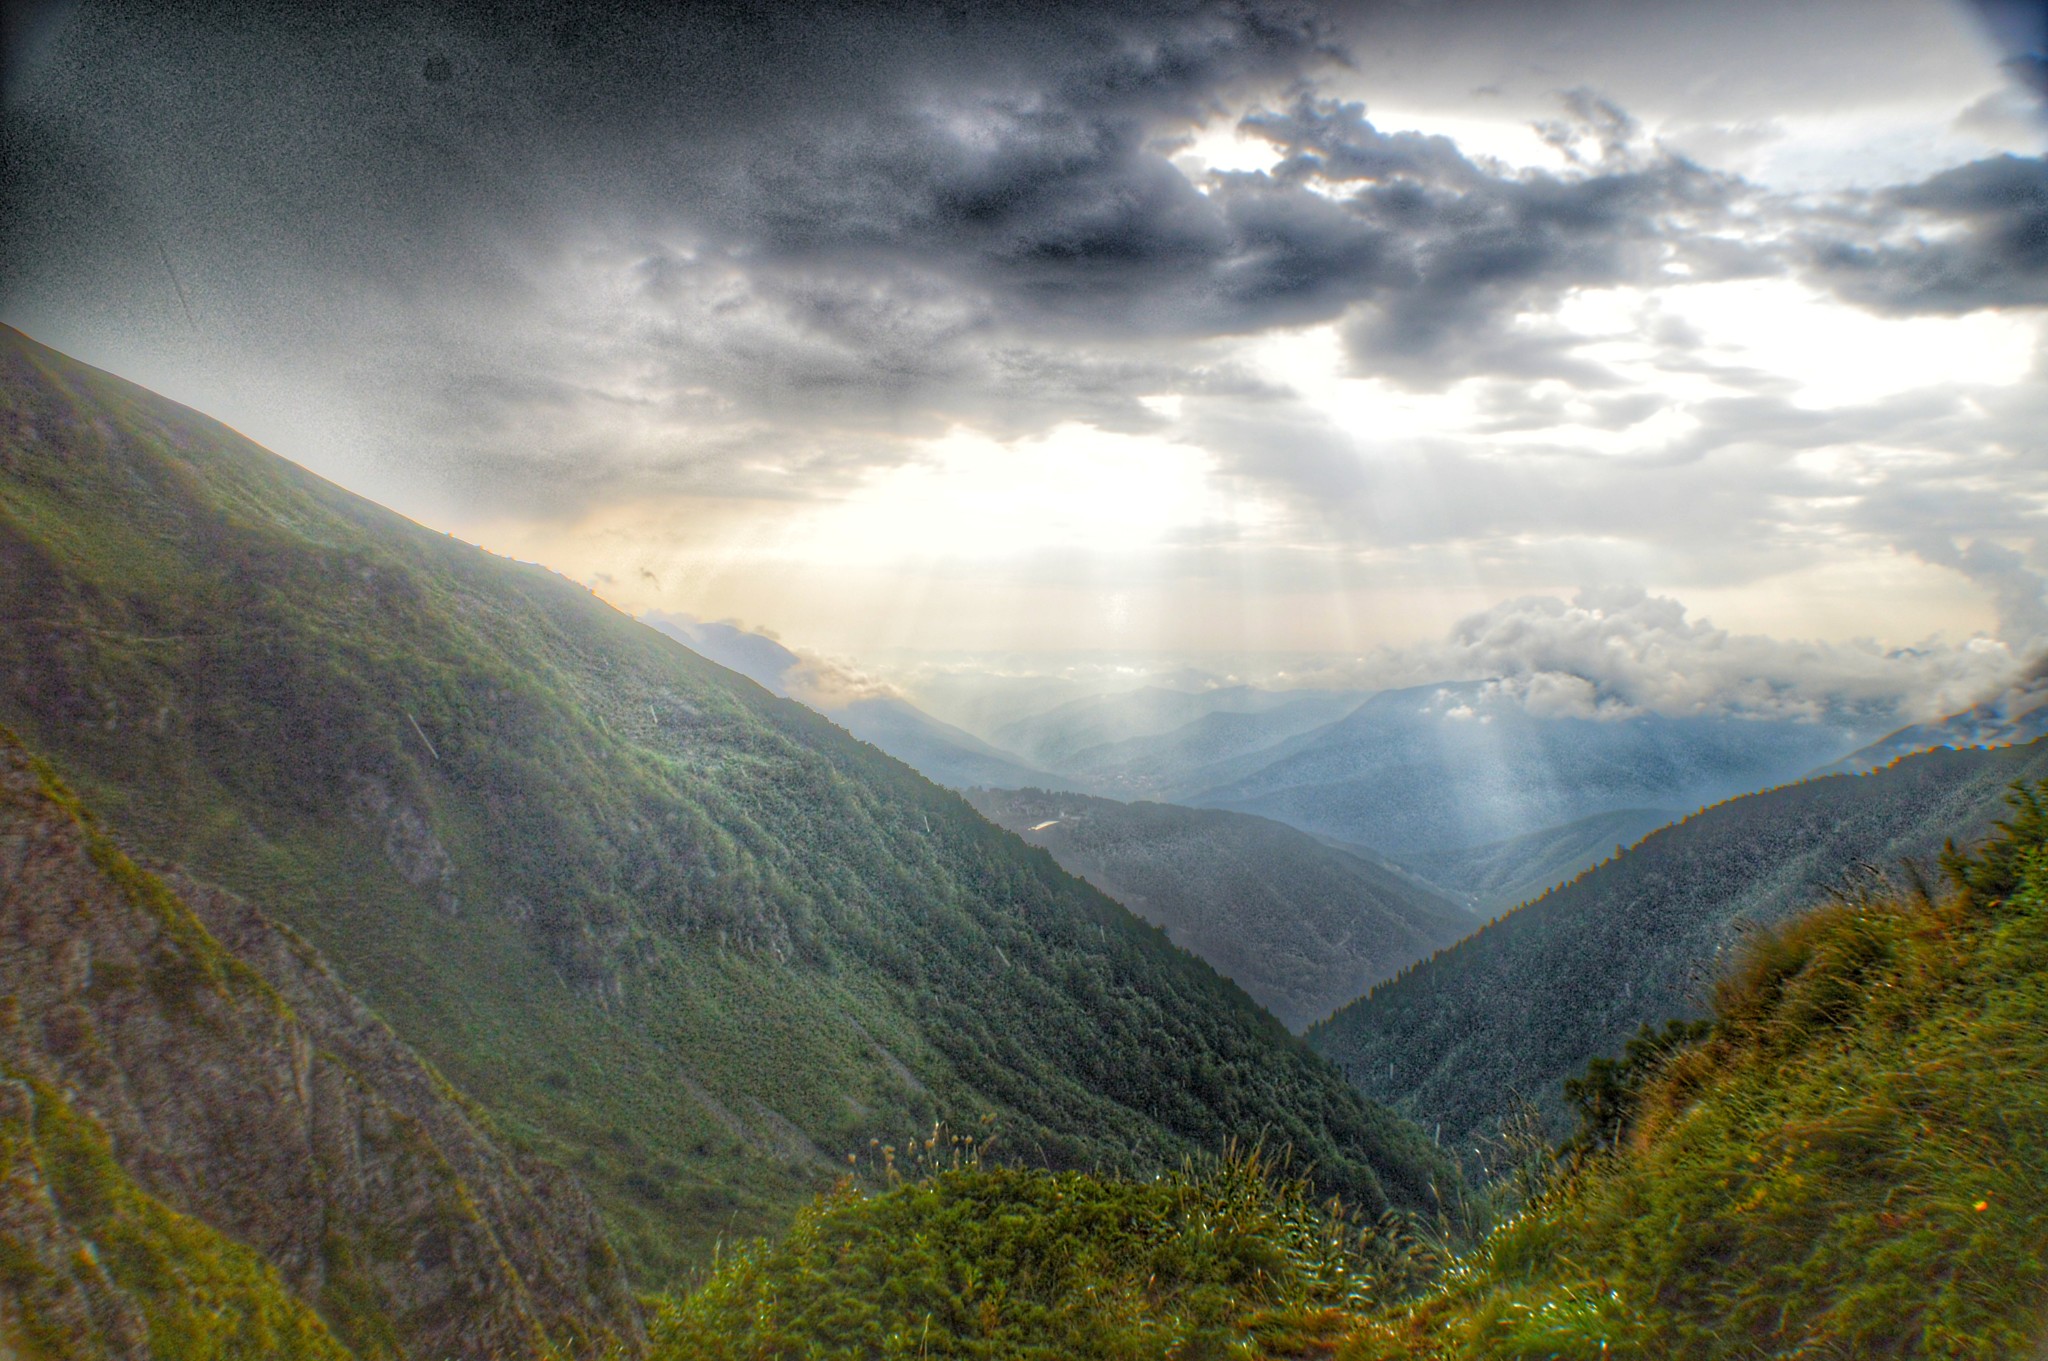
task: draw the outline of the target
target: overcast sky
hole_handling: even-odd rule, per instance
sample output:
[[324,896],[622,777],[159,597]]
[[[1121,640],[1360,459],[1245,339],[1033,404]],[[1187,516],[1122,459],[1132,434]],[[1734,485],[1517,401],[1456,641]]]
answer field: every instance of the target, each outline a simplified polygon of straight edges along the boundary
[[623,608],[742,619],[803,647],[879,663],[915,651],[1313,654],[1445,665],[1466,638],[1609,634],[1717,687],[1814,659],[1932,704],[2009,672],[2045,643],[2048,219],[2039,4],[1411,0],[1385,4],[691,5],[680,18],[525,8],[53,5],[8,20],[0,320],[220,417],[292,459],[429,524],[586,580]]

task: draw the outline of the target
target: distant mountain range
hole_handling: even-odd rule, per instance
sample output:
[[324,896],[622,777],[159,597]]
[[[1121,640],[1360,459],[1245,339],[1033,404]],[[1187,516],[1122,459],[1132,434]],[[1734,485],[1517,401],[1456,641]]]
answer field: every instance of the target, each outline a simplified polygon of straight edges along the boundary
[[1297,1031],[1411,963],[1472,931],[1479,920],[1406,872],[1370,854],[1340,851],[1282,824],[1245,814],[1144,802],[1128,804],[1063,792],[969,790],[965,797],[981,814],[1051,852],[1058,862],[1166,931],[1170,939],[1204,958]]
[[1355,708],[1365,697],[1352,692],[1273,692],[1274,704],[1259,710],[1222,709],[1205,713],[1167,731],[1121,738],[1074,751],[1059,768],[1083,788],[1115,797],[1184,801],[1206,789],[1232,781],[1271,762],[1275,750],[1287,740],[1321,728]]
[[1362,1092],[1389,1100],[1466,1153],[1494,1131],[1520,1097],[1535,1101],[1557,1119],[1562,1079],[1580,1073],[1592,1057],[1616,1054],[1639,1026],[1704,1012],[1709,987],[1748,933],[1813,904],[1872,868],[1896,872],[1905,858],[1927,865],[1951,836],[1964,844],[1986,836],[2003,814],[2010,784],[2048,778],[2048,742],[2000,749],[1924,752],[1867,775],[1820,778],[1737,798],[1652,833],[1626,853],[1529,904],[1375,990],[1308,1032],[1309,1042],[1344,1069]]
[[1264,747],[1327,723],[1360,703],[1363,693],[1274,691],[1243,685],[1188,690],[1154,687],[1077,699],[995,730],[989,735],[999,745],[1049,768],[1091,781],[1104,792],[1185,786],[1187,771]]
[[1858,731],[1823,723],[1739,718],[1670,718],[1650,713],[1614,719],[1540,716],[1483,681],[1412,688],[1378,694],[1341,720],[1284,742],[1258,770],[1190,798],[1193,803],[1256,813],[1394,856],[1486,845],[1603,813],[1655,807],[1691,808],[1794,778],[1858,745]]

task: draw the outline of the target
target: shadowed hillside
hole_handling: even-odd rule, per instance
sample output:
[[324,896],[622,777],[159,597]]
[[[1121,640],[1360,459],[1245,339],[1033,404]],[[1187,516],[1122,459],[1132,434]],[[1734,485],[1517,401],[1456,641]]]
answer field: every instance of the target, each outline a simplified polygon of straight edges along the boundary
[[1562,1110],[1560,1084],[1597,1055],[1615,1054],[1640,1025],[1702,1012],[1711,980],[1748,934],[1818,902],[1867,866],[1894,870],[1905,857],[1929,863],[1949,837],[1969,843],[1990,833],[2010,782],[2048,775],[2048,747],[2039,744],[1996,751],[1931,751],[1867,776],[1818,779],[1729,801],[1650,835],[1627,853],[1515,912],[1368,995],[1309,1032],[1309,1041],[1343,1068],[1366,1094],[1390,1099],[1467,1155],[1526,1096],[1554,1114]]
[[1036,790],[1006,791],[972,790],[966,798],[987,817],[1051,852],[1064,868],[1087,879],[1233,979],[1290,1027],[1304,1028],[1399,969],[1475,929],[1478,920],[1400,869],[1363,853],[1340,851],[1282,824],[1248,815],[1151,803],[1126,803]]

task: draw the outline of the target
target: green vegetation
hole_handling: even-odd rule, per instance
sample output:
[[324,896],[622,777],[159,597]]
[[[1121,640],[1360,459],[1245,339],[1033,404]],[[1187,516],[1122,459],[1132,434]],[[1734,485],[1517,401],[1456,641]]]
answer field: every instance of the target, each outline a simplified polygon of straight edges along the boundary
[[1315,1205],[1305,1181],[1287,1177],[1254,1149],[1208,1159],[1148,1182],[973,1165],[949,1169],[877,1195],[864,1195],[850,1179],[805,1209],[780,1243],[746,1248],[723,1261],[697,1291],[657,1313],[654,1355],[676,1361],[805,1361],[847,1357],[985,1358],[989,1361],[1077,1361],[1081,1358],[1250,1358],[1329,1346],[1348,1325],[1353,1312],[1396,1279],[1413,1276],[1426,1250],[1393,1221],[1360,1227],[1338,1207]]
[[1711,1037],[1670,1051],[1630,1101],[1627,1135],[1612,1154],[1594,1155],[1488,1241],[1430,1301],[1372,1327],[1348,1354],[1354,1358],[1639,1356],[1665,1358],[1788,1356],[2011,1358],[2038,1346],[2048,1305],[2048,1080],[2048,787],[2019,796],[2007,833],[1982,856],[1948,858],[1956,891],[1939,901],[1922,892],[1855,894],[1761,937],[1717,988]]
[[570,582],[417,527],[260,450],[222,426],[8,333],[0,347],[0,713],[136,848],[263,903],[325,953],[341,979],[490,1115],[498,1136],[576,1170],[600,1201],[615,1244],[643,1285],[671,1281],[719,1237],[764,1231],[833,1179],[843,1153],[933,1122],[1000,1114],[1018,1157],[1046,1167],[1151,1171],[1261,1129],[1312,1165],[1320,1186],[1366,1207],[1420,1203],[1452,1174],[1416,1130],[1364,1100],[1215,971],[902,765],[621,615]]
[[1821,901],[1862,866],[1896,866],[1909,857],[1931,866],[1949,836],[1968,844],[1990,833],[2011,782],[2048,777],[2048,744],[1990,751],[1934,751],[1869,774],[1818,779],[1731,800],[1657,832],[1566,886],[1536,899],[1311,1028],[1306,1037],[1367,1095],[1388,1101],[1473,1163],[1522,1101],[1535,1102],[1557,1135],[1569,1128],[1563,1084],[1596,1057],[1617,1055],[1641,1026],[1705,1013],[1714,980],[1751,935]]
[[88,1314],[57,1312],[66,1297],[106,1298],[110,1286],[140,1307],[148,1353],[162,1361],[256,1361],[260,1358],[342,1360],[351,1355],[260,1255],[141,1191],[114,1159],[104,1130],[53,1089],[6,1071],[5,1077],[33,1093],[25,1118],[0,1118],[0,1184],[12,1195],[31,1195],[39,1187],[81,1243],[68,1262],[41,1262],[22,1239],[0,1227],[0,1349],[29,1358],[66,1358],[120,1354],[125,1350],[101,1332],[106,1310]]
[[2048,1306],[2048,804],[2046,785],[2018,797],[2005,835],[1979,855],[1947,857],[1953,893],[1867,889],[1756,937],[1716,989],[1711,1023],[1649,1033],[1625,1062],[1590,1072],[1578,1087],[1588,1128],[1514,1211],[1460,1257],[1397,1223],[1362,1232],[1339,1214],[1316,1211],[1298,1184],[1266,1180],[1231,1162],[1153,1183],[969,1169],[866,1197],[849,1185],[816,1203],[781,1244],[737,1253],[688,1298],[664,1308],[659,1338],[675,1358],[942,1357],[1338,1357],[1342,1361],[1713,1361],[1763,1357],[2007,1358],[2033,1353]]
[[1283,824],[1246,814],[1146,802],[1131,803],[1035,789],[1009,791],[978,789],[964,795],[986,817],[1050,851],[1062,866],[1099,887],[1219,969],[1294,1029],[1320,1019],[1408,964],[1462,937],[1479,924],[1475,918],[1408,874],[1371,854],[1337,849]]

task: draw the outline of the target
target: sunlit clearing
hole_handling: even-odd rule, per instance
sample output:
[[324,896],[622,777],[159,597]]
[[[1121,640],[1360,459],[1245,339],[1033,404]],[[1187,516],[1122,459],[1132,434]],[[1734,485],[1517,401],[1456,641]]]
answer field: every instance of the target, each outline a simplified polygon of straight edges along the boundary
[[961,428],[928,445],[918,460],[871,474],[862,488],[842,500],[823,504],[797,517],[772,552],[777,558],[822,564],[868,565],[906,561],[1019,559],[1047,551],[1124,553],[1165,542],[1180,532],[1230,532],[1264,518],[1261,505],[1235,502],[1214,483],[1209,455],[1153,436],[1116,435],[1079,424],[1063,424],[1042,436],[1005,443]]
[[1557,147],[1543,139],[1530,118],[1469,116],[1435,110],[1412,110],[1368,100],[1368,120],[1383,133],[1413,132],[1452,139],[1461,153],[1474,160],[1495,160],[1516,168],[1559,168],[1568,163]]
[[1236,116],[1215,118],[1193,132],[1189,144],[1174,159],[1187,174],[1198,175],[1205,171],[1240,173],[1268,170],[1281,159],[1282,153],[1267,139],[1240,134]]
[[1663,309],[1692,325],[1705,338],[1705,355],[1717,363],[1763,370],[1797,384],[1800,405],[1825,407],[1879,400],[1893,393],[1927,387],[2012,384],[2028,374],[2038,338],[2038,322],[2030,317],[1992,310],[1959,317],[1886,318],[1830,302],[1789,281],[1759,280],[1695,285],[1667,290],[1662,296]]

